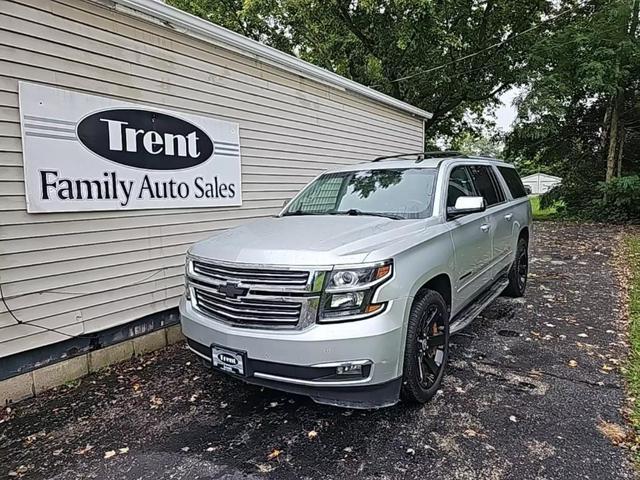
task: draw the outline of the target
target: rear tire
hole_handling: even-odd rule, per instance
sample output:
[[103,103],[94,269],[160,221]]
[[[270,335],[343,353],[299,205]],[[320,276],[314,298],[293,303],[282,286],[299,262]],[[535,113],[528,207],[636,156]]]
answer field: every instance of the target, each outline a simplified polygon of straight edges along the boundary
[[424,404],[434,396],[440,387],[448,360],[449,342],[449,310],[443,298],[439,293],[428,289],[421,297],[416,299],[411,309],[408,324],[404,360],[404,368],[401,392],[401,399],[411,403]]
[[503,295],[510,297],[523,297],[526,289],[528,270],[528,244],[525,238],[519,238],[516,252],[515,259],[509,271],[508,277],[509,283],[503,293]]

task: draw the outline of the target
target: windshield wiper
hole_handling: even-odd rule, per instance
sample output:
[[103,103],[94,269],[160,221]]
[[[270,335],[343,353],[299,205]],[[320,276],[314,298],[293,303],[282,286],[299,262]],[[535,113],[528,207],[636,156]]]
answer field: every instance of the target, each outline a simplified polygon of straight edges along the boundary
[[331,215],[341,215],[364,216],[370,216],[383,217],[398,220],[405,218],[399,215],[383,213],[371,212],[366,212],[356,209],[350,209],[346,211],[337,211],[331,212]]
[[286,212],[281,216],[297,216],[312,215],[316,215],[319,213],[315,212],[305,212],[298,210],[296,211]]

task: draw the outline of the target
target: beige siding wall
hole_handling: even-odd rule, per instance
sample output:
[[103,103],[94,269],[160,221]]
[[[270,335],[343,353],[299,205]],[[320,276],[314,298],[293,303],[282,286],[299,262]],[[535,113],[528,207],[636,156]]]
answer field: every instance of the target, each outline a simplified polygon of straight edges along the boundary
[[[18,325],[4,306],[0,304],[0,357],[65,339],[62,335],[35,327],[39,325],[73,335],[104,329],[177,305],[182,289],[183,254],[191,243],[206,237],[210,232],[238,225],[249,219],[271,215],[309,180],[326,168],[366,160],[385,153],[418,150],[422,147],[422,120],[366,98],[279,69],[215,45],[199,41],[166,28],[81,0],[3,0],[0,14],[0,279],[7,304],[24,325]],[[25,80],[185,112],[203,114],[241,124],[243,207],[234,208],[126,211],[122,212],[27,214],[25,205],[18,104],[18,80]]]

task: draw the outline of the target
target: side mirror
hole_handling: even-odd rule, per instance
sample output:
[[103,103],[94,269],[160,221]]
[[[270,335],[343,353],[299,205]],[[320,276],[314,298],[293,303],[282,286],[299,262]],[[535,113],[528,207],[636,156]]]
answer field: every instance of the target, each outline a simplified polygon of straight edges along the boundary
[[282,208],[284,208],[288,205],[291,200],[292,199],[287,199],[283,201]]
[[457,199],[454,207],[447,207],[447,215],[449,218],[474,213],[484,212],[486,208],[485,202],[483,197],[462,196]]

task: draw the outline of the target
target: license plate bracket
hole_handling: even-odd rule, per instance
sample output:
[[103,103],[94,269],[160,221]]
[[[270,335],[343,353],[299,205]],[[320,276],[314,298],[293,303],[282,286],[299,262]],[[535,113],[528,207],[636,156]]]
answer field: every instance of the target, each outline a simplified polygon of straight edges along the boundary
[[211,345],[212,366],[217,369],[237,375],[244,376],[246,375],[246,352],[239,351],[215,345]]

